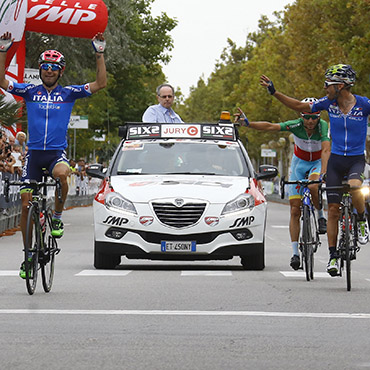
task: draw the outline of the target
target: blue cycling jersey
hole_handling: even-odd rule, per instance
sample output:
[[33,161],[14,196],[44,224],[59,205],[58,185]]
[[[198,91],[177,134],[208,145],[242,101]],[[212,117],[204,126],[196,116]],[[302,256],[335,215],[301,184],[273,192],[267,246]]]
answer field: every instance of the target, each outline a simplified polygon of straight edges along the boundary
[[29,135],[28,148],[31,150],[64,150],[67,146],[67,131],[73,106],[76,99],[86,97],[91,95],[89,84],[81,85],[75,85],[63,87],[59,85],[49,93],[43,85],[37,85],[21,83],[17,83],[10,81],[7,91],[15,95],[22,97],[26,102],[28,118],[28,131]]
[[311,110],[313,112],[325,110],[328,111],[330,122],[330,133],[332,141],[331,152],[338,155],[347,156],[363,155],[364,154],[367,131],[367,121],[370,114],[370,98],[354,95],[357,101],[348,114],[343,114],[338,105],[336,100],[330,100],[326,97],[321,98],[318,102],[313,103]]

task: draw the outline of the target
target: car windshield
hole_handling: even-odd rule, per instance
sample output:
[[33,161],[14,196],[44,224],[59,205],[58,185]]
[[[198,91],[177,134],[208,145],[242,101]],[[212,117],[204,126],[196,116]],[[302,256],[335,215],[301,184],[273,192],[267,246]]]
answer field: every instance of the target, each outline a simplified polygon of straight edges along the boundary
[[112,174],[122,175],[137,174],[200,174],[230,176],[251,176],[246,160],[238,143],[234,142],[228,142],[196,140],[152,140],[150,141],[128,141],[124,142],[115,163]]

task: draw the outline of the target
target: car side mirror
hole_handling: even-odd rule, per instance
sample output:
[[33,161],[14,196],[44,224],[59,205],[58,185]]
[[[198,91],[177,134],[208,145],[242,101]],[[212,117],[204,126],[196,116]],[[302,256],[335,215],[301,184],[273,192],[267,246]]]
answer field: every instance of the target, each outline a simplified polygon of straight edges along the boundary
[[269,165],[262,165],[259,167],[259,171],[256,175],[256,179],[259,180],[264,180],[271,179],[277,176],[278,174],[278,170],[275,166]]
[[89,177],[90,176],[96,178],[103,179],[106,177],[105,172],[107,172],[103,170],[107,170],[102,166],[104,165],[97,163],[96,164],[92,164],[87,167],[86,171]]

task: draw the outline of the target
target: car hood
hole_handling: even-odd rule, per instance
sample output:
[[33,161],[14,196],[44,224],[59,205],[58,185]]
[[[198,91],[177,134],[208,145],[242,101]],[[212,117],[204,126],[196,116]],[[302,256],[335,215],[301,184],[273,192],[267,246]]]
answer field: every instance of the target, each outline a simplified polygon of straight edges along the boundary
[[177,197],[199,199],[204,199],[214,203],[225,203],[245,192],[252,182],[246,177],[226,177],[222,176],[188,175],[142,175],[138,176],[132,175],[124,175],[120,176],[111,176],[111,184],[115,192],[119,193],[132,202],[144,203],[154,199],[169,198]]

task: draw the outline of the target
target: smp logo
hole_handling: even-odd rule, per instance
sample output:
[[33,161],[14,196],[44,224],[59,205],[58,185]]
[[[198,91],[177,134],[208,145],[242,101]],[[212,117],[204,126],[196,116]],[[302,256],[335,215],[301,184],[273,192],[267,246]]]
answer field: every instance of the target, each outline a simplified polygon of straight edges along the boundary
[[121,226],[128,223],[130,221],[127,219],[122,217],[108,216],[103,222],[104,224],[117,226]]
[[161,127],[152,125],[144,126],[146,125],[141,125],[139,126],[133,126],[129,127],[128,134],[128,138],[149,137],[159,137],[160,135],[160,128]]
[[31,0],[31,4],[36,3],[41,3],[41,4],[32,6],[30,10],[27,15],[27,18],[32,19],[32,18],[38,21],[43,20],[47,22],[53,23],[57,23],[75,25],[79,24],[79,22],[89,22],[93,21],[96,17],[96,9],[98,4],[94,4],[92,3],[87,6],[87,9],[81,9],[81,5],[77,1],[73,7],[68,7],[67,1],[62,1],[59,5],[61,6],[52,6],[47,3],[36,0]]
[[247,217],[237,218],[233,224],[228,228],[242,227],[251,225],[254,222],[255,218],[254,216],[249,216]]

